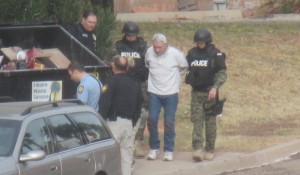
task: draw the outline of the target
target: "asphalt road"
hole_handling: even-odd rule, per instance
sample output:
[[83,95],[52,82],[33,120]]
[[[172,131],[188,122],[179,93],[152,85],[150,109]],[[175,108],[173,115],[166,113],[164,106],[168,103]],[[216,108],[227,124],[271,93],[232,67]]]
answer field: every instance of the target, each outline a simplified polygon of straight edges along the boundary
[[229,173],[223,173],[219,175],[300,175],[300,153],[298,153],[296,154],[291,156],[290,159],[280,162],[262,166],[261,167],[243,170],[231,172]]

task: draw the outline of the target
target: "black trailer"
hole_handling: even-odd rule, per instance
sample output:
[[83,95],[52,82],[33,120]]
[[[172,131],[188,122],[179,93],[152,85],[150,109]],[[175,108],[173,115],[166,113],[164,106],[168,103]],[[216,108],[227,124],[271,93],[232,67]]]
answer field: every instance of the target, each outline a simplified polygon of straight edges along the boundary
[[[56,24],[54,25],[25,25],[0,27],[0,38],[2,41],[4,47],[12,47],[17,46],[24,41],[33,39],[38,44],[39,48],[44,49],[55,48],[61,51],[69,61],[76,60],[80,62],[85,68],[87,72],[92,73],[97,76],[102,80],[104,80],[106,75],[110,69],[105,62],[83,45],[71,35],[61,26]],[[47,67],[49,68],[37,69],[7,70],[0,70],[0,102],[5,100],[28,101],[35,101],[34,95],[38,95],[39,91],[44,93],[40,93],[44,95],[47,91],[33,88],[36,86],[45,85],[50,82],[52,82],[51,89],[51,93],[53,91],[61,90],[61,99],[67,99],[74,98],[76,93],[77,84],[72,81],[69,77],[67,69],[65,68]],[[49,100],[50,102],[50,94],[48,95]]]

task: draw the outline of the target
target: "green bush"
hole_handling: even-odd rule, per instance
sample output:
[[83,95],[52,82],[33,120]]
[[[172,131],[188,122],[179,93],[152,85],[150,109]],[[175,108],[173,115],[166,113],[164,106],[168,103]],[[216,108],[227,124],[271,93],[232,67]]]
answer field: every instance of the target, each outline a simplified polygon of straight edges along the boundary
[[90,6],[90,4],[86,4],[83,0],[75,0],[77,1],[71,0],[51,0],[49,5],[50,5],[51,14],[53,19],[53,20],[58,22],[64,26],[68,26],[74,23],[77,23],[81,16],[84,10],[84,8],[89,8]]
[[10,0],[8,1],[1,1],[0,4],[0,22],[3,23],[16,23],[23,22],[21,23],[27,22],[31,22],[42,21],[47,19],[47,0]]
[[284,3],[283,6],[283,12],[286,13],[291,13],[292,11],[292,2],[290,1],[288,1]]
[[286,13],[292,13],[296,11],[300,12],[299,11],[300,4],[300,0],[286,0],[283,5],[282,8],[283,6],[283,12]]
[[96,9],[99,21],[95,31],[96,31],[97,39],[97,48],[100,53],[102,59],[106,60],[110,58],[113,52],[113,40],[111,32],[115,29],[116,25],[116,16],[111,13],[110,9],[98,8]]

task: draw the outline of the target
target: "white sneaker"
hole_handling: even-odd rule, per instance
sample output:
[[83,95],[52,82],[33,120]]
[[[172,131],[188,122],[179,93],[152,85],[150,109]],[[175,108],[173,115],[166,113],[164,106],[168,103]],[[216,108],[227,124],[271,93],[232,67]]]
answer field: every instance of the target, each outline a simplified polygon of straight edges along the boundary
[[158,152],[159,154],[159,150],[155,149],[153,150],[151,149],[148,155],[148,160],[155,160],[157,157]]
[[173,152],[166,151],[164,155],[164,161],[172,161],[173,159]]

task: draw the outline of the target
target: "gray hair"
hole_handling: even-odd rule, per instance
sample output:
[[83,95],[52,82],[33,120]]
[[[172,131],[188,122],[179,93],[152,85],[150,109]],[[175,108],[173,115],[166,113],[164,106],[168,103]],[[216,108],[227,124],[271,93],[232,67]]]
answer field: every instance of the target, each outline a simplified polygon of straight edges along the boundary
[[161,43],[167,44],[167,39],[165,35],[161,33],[158,33],[154,34],[154,35],[152,39],[152,41],[163,42]]

